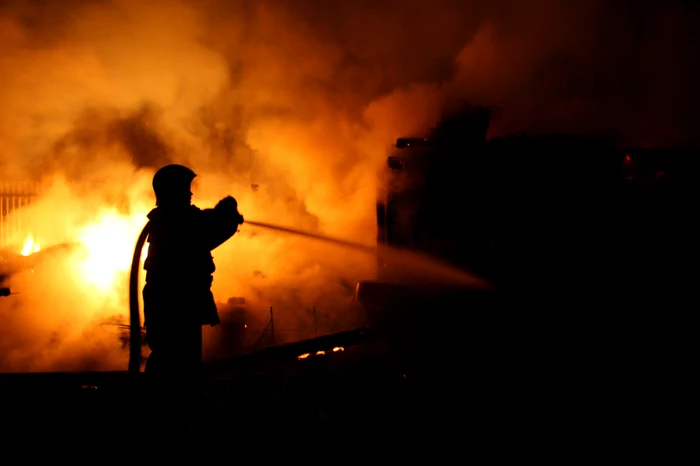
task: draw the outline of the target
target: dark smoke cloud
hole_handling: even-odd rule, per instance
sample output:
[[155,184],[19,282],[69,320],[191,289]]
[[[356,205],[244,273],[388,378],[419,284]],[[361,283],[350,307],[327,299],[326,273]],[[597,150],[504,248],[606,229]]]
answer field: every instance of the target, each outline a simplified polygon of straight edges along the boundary
[[[55,241],[70,237],[70,225],[95,219],[106,205],[125,215],[139,215],[153,204],[148,183],[154,167],[172,161],[190,164],[202,176],[196,195],[206,205],[229,193],[237,197],[245,216],[369,242],[374,240],[375,171],[383,162],[388,146],[399,136],[425,133],[445,113],[466,102],[495,107],[491,136],[528,132],[571,132],[608,135],[620,144],[649,146],[682,145],[697,140],[698,122],[697,7],[687,2],[508,0],[484,1],[412,0],[394,1],[248,0],[244,1],[30,0],[0,2],[0,164],[5,178],[57,178],[29,224]],[[221,301],[234,294],[256,300],[264,310],[269,304],[303,310],[319,304],[325,312],[348,301],[354,280],[371,276],[371,258],[360,259],[343,251],[243,228],[237,239],[216,250],[217,272],[213,291]],[[62,308],[59,320],[18,319],[0,335],[25,359],[43,360],[34,353],[47,347],[56,328],[75,328],[75,321],[94,324],[94,316],[119,312],[126,300],[104,310],[80,313]],[[36,316],[53,305],[36,292],[14,316]],[[53,291],[76,308],[87,297],[58,288]],[[66,362],[78,343],[62,354],[52,346],[48,354]],[[336,323],[353,321],[335,313]],[[103,347],[92,341],[90,351]]]
[[[690,2],[576,1],[537,0],[527,1],[473,2],[449,1],[425,2],[344,2],[339,5],[316,1],[258,3],[246,9],[248,27],[239,38],[239,44],[275,44],[264,51],[273,54],[280,68],[289,69],[289,84],[299,96],[313,89],[313,95],[336,105],[340,113],[361,117],[357,121],[377,123],[363,109],[385,103],[377,118],[392,120],[394,109],[405,122],[392,130],[428,125],[437,117],[425,114],[431,108],[435,113],[462,100],[499,108],[492,135],[527,132],[566,132],[610,134],[621,144],[654,146],[682,144],[697,138],[698,98],[694,88],[698,75],[696,55],[698,8]],[[241,70],[245,73],[247,59],[241,58]],[[425,115],[411,115],[410,108]]]
[[[355,139],[365,138],[369,124],[382,125],[365,110],[382,102],[403,109],[413,101],[417,112],[453,101],[466,100],[501,108],[492,134],[563,131],[616,133],[625,142],[635,144],[662,144],[694,139],[698,120],[694,87],[698,74],[693,46],[697,41],[697,9],[688,2],[518,1],[475,2],[451,1],[383,1],[327,2],[308,0],[289,2],[266,1],[208,2],[151,2],[149,6],[128,1],[6,2],[2,5],[3,63],[3,153],[49,152],[48,143],[66,137],[71,122],[81,134],[86,123],[103,124],[83,115],[92,108],[116,107],[122,114],[113,118],[138,121],[142,108],[156,108],[170,115],[180,106],[179,130],[186,124],[190,132],[207,132],[212,144],[237,154],[252,150],[247,140],[261,120],[314,121],[332,111],[335,135],[350,131],[341,125],[360,125]],[[159,135],[137,141],[134,129],[123,134],[127,151],[140,163],[157,164],[165,160],[167,142],[155,143]],[[345,143],[333,161],[341,173],[359,157],[353,154],[343,157],[349,146]],[[398,127],[424,126],[436,117],[404,114],[397,117],[416,121]],[[391,108],[377,112],[382,119],[391,120]],[[220,168],[222,158],[214,156],[207,162]]]

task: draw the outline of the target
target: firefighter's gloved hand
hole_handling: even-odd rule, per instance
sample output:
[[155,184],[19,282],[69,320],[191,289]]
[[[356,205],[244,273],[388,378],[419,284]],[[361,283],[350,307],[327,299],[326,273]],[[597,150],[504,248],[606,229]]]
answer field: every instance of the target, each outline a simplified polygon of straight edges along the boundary
[[236,199],[231,196],[228,196],[219,201],[219,202],[217,206],[223,209],[231,210],[237,212],[237,204],[238,206]]
[[242,224],[244,220],[242,216],[238,211],[237,206],[237,201],[232,196],[228,196],[223,199],[217,204],[217,208],[221,209],[227,212],[227,215],[235,216],[237,224]]

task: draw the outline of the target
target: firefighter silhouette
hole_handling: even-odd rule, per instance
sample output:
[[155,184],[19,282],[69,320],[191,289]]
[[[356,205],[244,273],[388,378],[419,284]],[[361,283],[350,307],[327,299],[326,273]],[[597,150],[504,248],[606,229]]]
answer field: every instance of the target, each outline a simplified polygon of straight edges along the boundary
[[146,372],[159,389],[157,397],[163,402],[171,403],[168,409],[177,412],[194,407],[199,395],[202,357],[202,326],[220,324],[219,317],[211,289],[215,267],[211,252],[234,235],[244,219],[238,211],[236,199],[229,196],[223,199],[212,209],[201,209],[191,204],[191,184],[197,175],[187,167],[173,164],[162,167],[154,174],[153,187],[156,198],[156,207],[148,215],[150,226],[148,253],[145,261],[146,283],[143,291],[146,340],[151,352],[146,365]]

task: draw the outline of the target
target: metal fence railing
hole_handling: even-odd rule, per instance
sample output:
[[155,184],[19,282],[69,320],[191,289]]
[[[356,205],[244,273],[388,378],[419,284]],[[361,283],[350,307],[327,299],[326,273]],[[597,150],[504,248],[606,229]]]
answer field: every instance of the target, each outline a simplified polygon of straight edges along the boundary
[[20,212],[20,210],[32,204],[38,196],[39,188],[39,183],[34,181],[0,181],[0,249],[14,244],[18,241],[23,241],[27,233],[25,223]]

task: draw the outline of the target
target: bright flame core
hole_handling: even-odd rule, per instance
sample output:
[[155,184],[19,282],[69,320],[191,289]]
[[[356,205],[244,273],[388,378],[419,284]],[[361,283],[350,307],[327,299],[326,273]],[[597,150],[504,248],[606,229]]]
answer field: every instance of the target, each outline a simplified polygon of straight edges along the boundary
[[20,255],[27,256],[40,251],[40,247],[39,243],[35,243],[32,235],[29,235],[26,240],[24,244],[23,248]]
[[[81,264],[81,270],[85,282],[103,293],[108,293],[115,285],[121,274],[129,272],[135,239],[139,233],[140,226],[138,222],[144,216],[139,214],[129,217],[120,215],[115,212],[108,212],[102,216],[100,220],[83,228],[78,237],[81,244],[85,247],[86,255]],[[145,252],[142,256],[142,262],[145,256]]]

